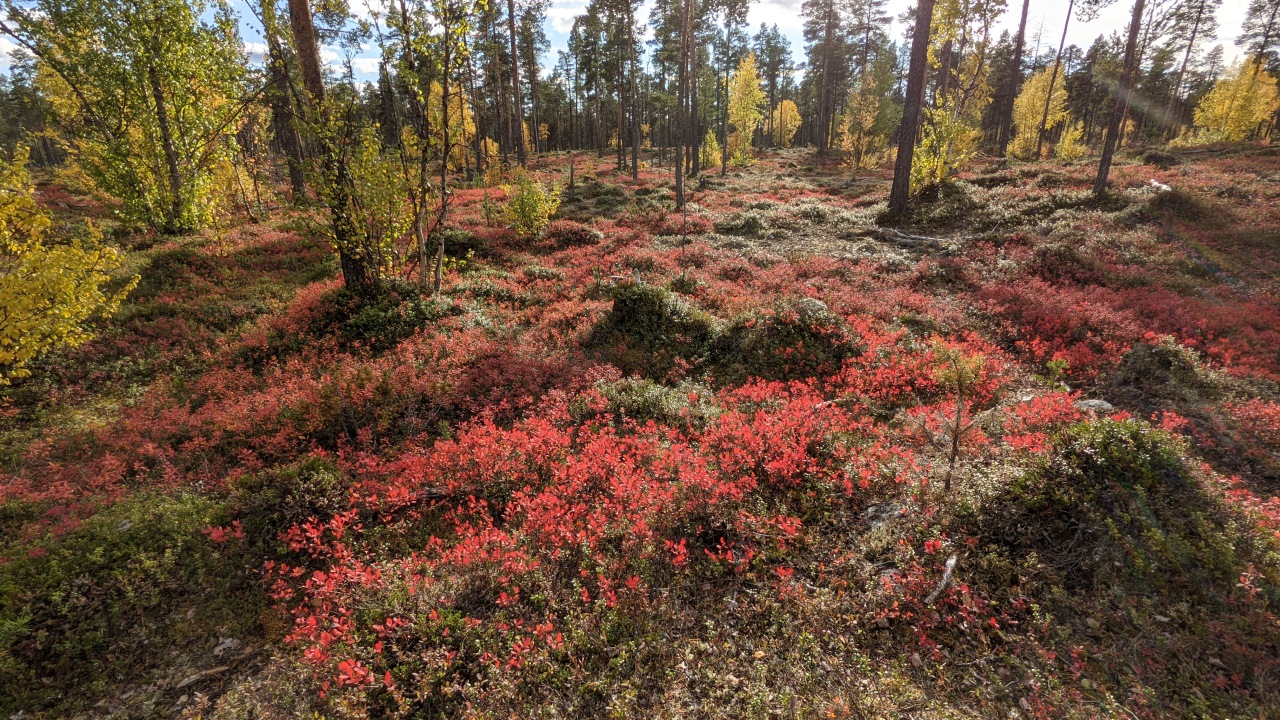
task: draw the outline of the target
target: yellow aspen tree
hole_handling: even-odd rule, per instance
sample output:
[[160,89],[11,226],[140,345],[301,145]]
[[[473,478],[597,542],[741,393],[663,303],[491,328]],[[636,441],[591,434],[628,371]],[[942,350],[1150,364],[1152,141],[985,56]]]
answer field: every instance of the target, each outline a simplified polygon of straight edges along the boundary
[[917,190],[928,185],[945,182],[969,164],[977,150],[982,112],[992,97],[988,79],[991,33],[994,22],[1004,10],[1006,0],[940,0],[934,5],[927,61],[938,75],[935,106],[925,109],[920,141],[913,154],[910,176],[910,187]]
[[801,116],[795,103],[790,99],[779,102],[772,112],[771,126],[773,130],[773,141],[776,147],[786,148],[790,147],[802,121]]
[[713,130],[708,129],[700,150],[700,161],[702,165],[708,168],[719,166],[721,159],[721,149]]
[[860,169],[874,162],[878,148],[878,139],[874,131],[880,112],[882,97],[874,77],[867,73],[850,92],[845,111],[840,117],[838,143],[850,167]]
[[761,85],[755,62],[755,54],[748,53],[739,63],[731,81],[728,105],[728,119],[733,131],[729,136],[728,141],[731,161],[739,165],[746,165],[750,159],[752,139],[763,118],[761,107],[767,97]]
[[[449,170],[458,171],[464,168],[468,159],[469,146],[476,134],[476,128],[469,103],[464,96],[461,87],[451,87],[449,95]],[[438,135],[443,124],[442,110],[443,106],[442,98],[443,92],[440,82],[432,82],[429,88],[427,107],[428,120],[433,136]],[[443,144],[443,137],[434,141]],[[528,138],[528,132],[523,137]]]
[[120,266],[123,257],[117,249],[101,243],[101,235],[90,226],[88,236],[57,243],[45,242],[45,235],[51,224],[48,213],[37,204],[26,166],[29,155],[27,148],[20,146],[9,163],[0,158],[0,386],[29,374],[28,364],[42,353],[55,347],[80,345],[91,337],[91,320],[112,314],[139,279],[135,277],[113,292],[105,289],[111,278],[109,274]]
[[1256,133],[1280,108],[1276,79],[1261,65],[1262,60],[1256,59],[1247,63],[1234,65],[1223,78],[1219,80],[1197,106],[1194,116],[1194,124],[1198,132],[1196,142],[1241,141]]
[[[1026,80],[1014,103],[1013,120],[1015,135],[1009,152],[1018,158],[1029,159],[1034,155],[1041,121],[1046,99],[1052,79],[1052,68],[1046,68],[1039,71]],[[1048,118],[1045,124],[1046,132],[1051,132],[1063,124],[1069,118],[1066,107],[1067,95],[1064,83],[1054,83],[1053,96],[1050,100]]]

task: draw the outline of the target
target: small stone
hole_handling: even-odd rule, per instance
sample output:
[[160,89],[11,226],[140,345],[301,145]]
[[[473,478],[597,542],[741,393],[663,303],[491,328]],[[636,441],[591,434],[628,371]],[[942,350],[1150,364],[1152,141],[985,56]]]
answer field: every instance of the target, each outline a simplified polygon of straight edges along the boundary
[[1103,400],[1094,399],[1078,400],[1073,405],[1074,408],[1082,412],[1105,413],[1112,412],[1115,408],[1109,403]]

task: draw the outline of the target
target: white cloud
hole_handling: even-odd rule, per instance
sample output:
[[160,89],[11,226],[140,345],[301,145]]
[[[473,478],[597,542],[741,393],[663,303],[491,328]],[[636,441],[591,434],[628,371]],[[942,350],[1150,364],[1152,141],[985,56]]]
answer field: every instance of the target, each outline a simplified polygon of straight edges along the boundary
[[244,50],[248,56],[250,62],[255,63],[260,63],[264,62],[268,51],[268,46],[262,42],[243,42]]
[[0,67],[7,69],[10,61],[10,54],[19,47],[9,38],[5,36],[0,36]]
[[358,74],[365,74],[374,75],[378,73],[379,65],[379,58],[357,57],[351,60],[354,71]]
[[586,0],[554,0],[547,11],[547,16],[553,31],[557,33],[566,34],[572,30],[574,20],[585,12],[587,5]]

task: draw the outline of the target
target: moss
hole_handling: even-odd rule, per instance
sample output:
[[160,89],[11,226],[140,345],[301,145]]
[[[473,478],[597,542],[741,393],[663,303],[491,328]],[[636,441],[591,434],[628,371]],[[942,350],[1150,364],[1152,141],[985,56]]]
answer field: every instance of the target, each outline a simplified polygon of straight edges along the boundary
[[769,220],[764,211],[749,209],[729,216],[715,223],[715,231],[720,234],[737,236],[754,237],[763,235],[770,227]]
[[172,664],[171,648],[208,649],[221,637],[244,637],[258,633],[258,613],[267,603],[232,547],[213,544],[201,530],[227,521],[224,505],[192,494],[159,495],[141,493],[102,511],[65,536],[13,552],[0,571],[0,713],[45,711],[63,717],[85,709],[109,688],[144,680]]
[[[715,395],[709,387],[691,383],[682,383],[675,387],[664,386],[644,378],[626,378],[618,381],[598,383],[595,389],[607,400],[607,407],[602,411],[622,420],[628,420],[643,423],[651,420],[660,424],[702,430],[718,413],[713,401]],[[598,414],[588,409],[583,400],[570,409],[580,423]]]
[[612,290],[613,306],[611,311],[595,328],[589,344],[607,352],[610,360],[626,373],[638,373],[651,377],[662,377],[675,368],[677,359],[696,364],[704,359],[714,333],[714,320],[709,314],[697,309],[668,290],[658,286],[630,283],[623,283]]
[[139,282],[132,295],[138,300],[154,298],[159,293],[182,288],[195,278],[209,278],[217,274],[218,266],[206,256],[186,245],[155,251],[148,264],[141,269]]
[[232,489],[229,501],[229,513],[241,523],[248,543],[268,555],[283,554],[286,550],[277,537],[281,530],[311,518],[326,521],[347,505],[350,482],[331,460],[312,457],[288,466],[243,476]]
[[813,299],[801,299],[782,303],[770,311],[749,314],[737,319],[716,338],[711,349],[712,369],[719,382],[739,383],[752,376],[776,381],[818,376],[837,372],[843,360],[857,352],[857,344],[843,319],[828,309],[825,304]]

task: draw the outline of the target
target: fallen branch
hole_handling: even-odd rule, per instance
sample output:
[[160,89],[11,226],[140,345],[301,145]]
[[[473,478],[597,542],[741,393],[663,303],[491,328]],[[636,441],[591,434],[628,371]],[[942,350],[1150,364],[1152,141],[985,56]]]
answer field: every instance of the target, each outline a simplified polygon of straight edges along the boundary
[[908,234],[893,228],[880,228],[873,233],[879,239],[903,245],[911,246],[921,244],[940,245],[954,242],[971,240],[975,236],[965,236],[954,238],[945,238]]
[[957,554],[952,554],[948,559],[946,563],[944,573],[942,578],[931,594],[925,600],[926,604],[931,605],[935,602],[952,582],[958,559]]

